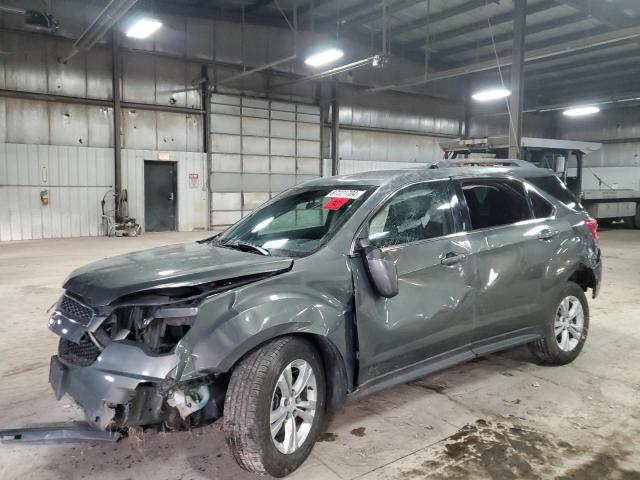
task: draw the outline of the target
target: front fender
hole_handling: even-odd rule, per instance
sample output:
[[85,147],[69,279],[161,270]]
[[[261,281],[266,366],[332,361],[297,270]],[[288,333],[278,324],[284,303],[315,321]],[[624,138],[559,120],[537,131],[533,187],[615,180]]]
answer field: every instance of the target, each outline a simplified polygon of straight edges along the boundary
[[260,281],[208,299],[200,305],[197,318],[192,328],[176,347],[176,351],[181,361],[173,376],[177,379],[184,380],[208,373],[221,373],[229,371],[240,358],[254,348],[276,337],[289,334],[311,334],[325,338],[334,346],[343,358],[347,358],[347,332],[352,288],[350,280],[350,273],[347,269],[343,275],[338,274],[330,277],[320,275],[313,280],[308,271],[292,272]]

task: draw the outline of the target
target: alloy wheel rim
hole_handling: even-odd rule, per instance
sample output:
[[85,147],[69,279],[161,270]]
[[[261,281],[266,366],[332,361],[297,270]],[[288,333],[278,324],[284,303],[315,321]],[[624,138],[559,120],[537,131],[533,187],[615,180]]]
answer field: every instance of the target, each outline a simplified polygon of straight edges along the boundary
[[272,396],[270,410],[270,429],[272,441],[279,452],[286,454],[294,453],[301,447],[307,438],[312,427],[316,412],[317,394],[317,384],[315,374],[310,364],[302,359],[297,359],[287,365],[281,373],[278,379]]
[[574,296],[566,296],[560,303],[557,310],[554,325],[554,334],[558,345],[560,349],[566,352],[570,352],[576,348],[581,340],[584,328],[584,311],[578,298]]

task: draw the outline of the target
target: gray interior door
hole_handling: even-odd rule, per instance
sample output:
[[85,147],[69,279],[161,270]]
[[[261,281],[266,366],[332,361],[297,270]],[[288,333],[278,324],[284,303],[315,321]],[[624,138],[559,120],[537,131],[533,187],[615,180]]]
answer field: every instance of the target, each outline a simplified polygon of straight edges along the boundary
[[145,171],[144,175],[145,189],[145,230],[148,232],[171,231],[176,230],[177,176],[177,166],[175,162],[145,161]]

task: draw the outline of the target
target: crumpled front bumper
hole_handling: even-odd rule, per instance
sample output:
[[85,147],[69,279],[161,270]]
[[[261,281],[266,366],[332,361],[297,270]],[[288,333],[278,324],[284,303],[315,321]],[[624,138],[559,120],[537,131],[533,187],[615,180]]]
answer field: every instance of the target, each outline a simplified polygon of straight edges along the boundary
[[116,406],[130,403],[137,396],[136,388],[142,383],[161,383],[179,363],[179,358],[175,353],[159,355],[144,351],[139,344],[128,341],[115,341],[108,345],[91,365],[84,367],[65,364],[56,356],[52,357],[50,372],[50,382],[58,399],[68,393],[84,410],[88,421],[97,428],[106,429],[116,416]]

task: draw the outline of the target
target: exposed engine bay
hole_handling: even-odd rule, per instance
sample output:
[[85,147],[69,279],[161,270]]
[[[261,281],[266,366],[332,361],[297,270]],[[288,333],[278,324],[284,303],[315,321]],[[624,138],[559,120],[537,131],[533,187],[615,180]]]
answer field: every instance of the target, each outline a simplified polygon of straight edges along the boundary
[[223,373],[204,373],[186,380],[181,380],[186,361],[176,351],[180,342],[193,326],[203,299],[273,275],[269,272],[192,286],[163,288],[126,295],[104,307],[92,307],[68,290],[59,300],[49,321],[49,328],[60,336],[58,355],[52,358],[50,381],[58,399],[68,392],[84,409],[90,422],[98,428],[115,430],[123,427],[161,424],[170,429],[182,429],[207,423],[221,417],[228,377]]

